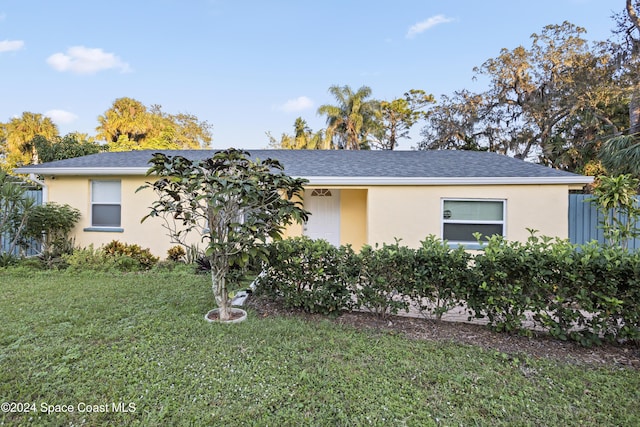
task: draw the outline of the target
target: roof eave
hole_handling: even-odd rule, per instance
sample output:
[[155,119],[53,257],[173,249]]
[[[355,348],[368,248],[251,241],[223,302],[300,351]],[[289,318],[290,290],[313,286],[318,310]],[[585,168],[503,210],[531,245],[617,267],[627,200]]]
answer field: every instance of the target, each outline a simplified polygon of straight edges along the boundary
[[561,185],[585,185],[593,182],[593,177],[588,176],[576,175],[577,176],[555,177],[347,177],[319,176],[303,177],[309,180],[309,185],[401,185],[405,186],[412,185]]
[[92,176],[117,175],[132,176],[136,175],[140,176],[146,174],[149,168],[133,167],[95,167],[91,168],[73,167],[56,167],[48,168],[44,167],[40,168],[39,167],[22,167],[15,170],[16,173],[33,173],[44,176]]
[[[593,183],[593,177],[588,176],[576,175],[575,176],[553,177],[388,177],[366,176],[361,177],[339,176],[302,176],[308,180],[310,185],[344,185],[348,186],[367,185],[386,185],[390,186],[397,185],[403,186],[412,185],[550,185],[559,184],[577,186]],[[69,167],[65,168],[40,168],[27,166],[14,170],[18,173],[33,173],[44,176],[145,176],[149,168],[131,167],[110,167],[88,168]]]

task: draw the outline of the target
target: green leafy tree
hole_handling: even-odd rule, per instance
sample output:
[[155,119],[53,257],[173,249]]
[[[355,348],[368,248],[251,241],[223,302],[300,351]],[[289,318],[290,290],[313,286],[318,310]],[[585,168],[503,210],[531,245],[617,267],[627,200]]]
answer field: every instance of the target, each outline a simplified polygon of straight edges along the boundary
[[502,49],[499,56],[488,60],[474,70],[478,75],[489,79],[489,89],[483,93],[458,92],[430,110],[430,115],[422,134],[425,138],[418,148],[483,149],[539,162],[560,169],[579,171],[595,158],[605,135],[609,135],[625,125],[625,118],[619,113],[625,104],[624,93],[616,79],[616,69],[613,56],[604,43],[590,44],[584,37],[585,30],[568,22],[557,25],[548,25],[539,33],[531,35],[531,47],[519,46],[513,49]]
[[27,247],[29,240],[34,239],[37,243],[41,245],[41,253],[49,257],[57,257],[67,253],[71,253],[73,249],[73,243],[69,236],[69,234],[80,218],[80,211],[68,205],[61,205],[52,202],[37,206],[29,210],[26,223],[22,235],[21,244]]
[[301,197],[306,180],[290,177],[283,173],[283,167],[276,159],[251,160],[248,152],[232,149],[218,152],[211,158],[196,163],[181,156],[169,156],[157,152],[151,160],[152,166],[148,172],[148,176],[158,177],[154,183],[149,182],[141,188],[152,188],[158,196],[145,220],[151,217],[162,217],[172,240],[187,247],[186,236],[195,231],[207,244],[206,255],[210,262],[213,293],[223,321],[230,318],[228,286],[229,272],[232,267],[244,267],[257,258],[265,258],[268,251],[265,245],[269,239],[280,239],[286,225],[307,220],[307,213],[296,200]]
[[586,30],[567,22],[560,25],[547,25],[540,34],[532,34],[532,48],[518,47],[512,50],[503,49],[499,57],[487,61],[475,71],[490,78],[491,86],[486,95],[484,118],[486,132],[497,132],[502,143],[501,151],[525,159],[533,155],[549,159],[547,147],[559,128],[571,117],[584,111],[593,111],[598,116],[598,107],[610,99],[611,68],[609,64],[610,58],[601,51],[591,50],[587,41],[582,37]]
[[102,115],[98,117],[99,125],[96,129],[98,138],[107,142],[110,151],[122,151],[152,149],[195,149],[209,146],[212,139],[211,134],[211,126],[205,121],[199,121],[196,116],[183,113],[173,115],[163,112],[160,105],[152,105],[149,109],[138,101],[127,97],[116,99],[111,108]]
[[607,140],[603,145],[600,157],[603,165],[611,175],[631,173],[636,176],[640,176],[640,80],[639,76],[640,70],[640,18],[637,13],[640,8],[640,1],[626,0],[626,8],[624,13],[617,16],[618,27],[616,32],[621,39],[620,43],[613,45],[618,67],[620,84],[628,89],[628,104],[629,124],[628,131]]
[[346,149],[369,149],[369,137],[376,129],[376,111],[380,108],[377,100],[368,99],[372,92],[368,86],[362,86],[355,93],[348,85],[342,86],[333,85],[329,88],[329,92],[336,98],[337,105],[326,104],[319,107],[317,111],[319,115],[326,116],[326,136],[331,142],[333,148]]
[[95,142],[89,141],[86,139],[79,139],[87,137],[80,134],[70,133],[61,138],[57,137],[52,139],[48,139],[40,135],[36,136],[30,143],[34,146],[36,152],[41,162],[46,162],[84,156],[85,155],[95,154],[104,151],[104,147]]
[[616,32],[621,40],[617,47],[617,57],[623,82],[629,87],[629,113],[630,121],[629,134],[640,134],[640,80],[639,76],[640,70],[640,18],[638,14],[640,10],[640,0],[626,0],[625,11],[617,17],[618,25]]
[[379,108],[376,112],[379,127],[373,144],[379,148],[387,150],[392,150],[397,147],[399,138],[409,138],[410,129],[420,120],[426,118],[427,114],[423,109],[428,105],[435,102],[433,95],[429,94],[422,90],[412,89],[406,92],[402,98],[398,98],[391,101],[380,101]]
[[430,109],[427,119],[427,124],[421,131],[422,140],[417,145],[417,149],[451,149],[496,151],[497,140],[491,132],[485,132],[482,128],[481,108],[485,100],[482,95],[472,93],[466,90],[454,92],[452,96],[443,95],[439,103]]
[[602,176],[593,191],[594,197],[590,199],[596,206],[603,218],[601,224],[605,237],[610,245],[627,248],[628,240],[640,236],[640,230],[637,226],[638,219],[640,219],[640,212],[635,197],[640,184],[640,180],[629,175],[625,174],[613,177]]

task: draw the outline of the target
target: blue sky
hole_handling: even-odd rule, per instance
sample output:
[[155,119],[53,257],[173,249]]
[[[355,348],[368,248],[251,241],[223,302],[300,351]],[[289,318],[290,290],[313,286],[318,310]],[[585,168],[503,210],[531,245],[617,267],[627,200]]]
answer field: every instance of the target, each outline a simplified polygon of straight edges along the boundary
[[[375,0],[279,0],[114,0],[97,2],[85,0],[0,0],[0,121],[5,122],[25,111],[48,115],[58,124],[61,134],[76,131],[94,134],[98,116],[110,108],[116,97],[132,97],[145,105],[160,104],[166,113],[191,113],[213,125],[213,147],[265,148],[268,144],[267,130],[277,137],[283,132],[291,133],[295,118],[302,115],[314,131],[324,127],[324,119],[316,114],[317,106],[335,101],[326,90],[332,85],[370,86],[376,99],[392,100],[410,89],[422,89],[438,97],[460,89],[483,90],[483,81],[473,81],[473,67],[499,55],[500,49],[530,45],[530,34],[567,20],[586,29],[588,40],[608,39],[614,26],[611,13],[624,10],[624,0],[414,0],[379,1]],[[401,142],[400,149],[410,149],[419,137],[416,129],[413,140]]]

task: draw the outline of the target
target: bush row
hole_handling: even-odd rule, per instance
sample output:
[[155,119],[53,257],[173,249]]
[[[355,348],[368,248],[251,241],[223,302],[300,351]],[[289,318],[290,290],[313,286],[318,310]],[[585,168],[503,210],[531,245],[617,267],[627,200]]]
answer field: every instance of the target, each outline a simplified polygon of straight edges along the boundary
[[349,245],[336,247],[323,240],[312,240],[306,237],[299,237],[275,242],[270,245],[267,265],[258,281],[258,290],[272,297],[280,298],[286,306],[301,309],[313,313],[331,314],[346,310],[365,309],[382,316],[408,310],[411,302],[416,302],[424,313],[438,317],[458,303],[457,292],[469,278],[471,270],[467,267],[472,257],[461,248],[453,249],[431,236],[424,240],[418,251],[396,243],[373,247],[365,245],[358,254]]
[[470,317],[485,317],[494,330],[530,334],[530,330],[523,327],[527,312],[532,313],[534,323],[561,340],[575,340],[586,346],[608,341],[640,338],[640,254],[613,247],[603,247],[595,243],[574,246],[567,241],[537,236],[533,233],[526,243],[510,242],[496,236],[485,242],[483,250],[472,256],[461,248],[454,248],[432,236],[427,237],[416,250],[401,246],[398,242],[377,247],[364,246],[358,254],[349,246],[335,247],[322,240],[313,240],[303,237],[275,242],[270,247],[268,264],[258,281],[260,291],[282,300],[285,305],[315,313],[329,314],[347,310],[368,310],[382,316],[408,310],[411,303],[425,315],[438,318],[454,306],[465,305]]
[[[35,257],[23,258],[6,254],[0,254],[0,268],[17,265],[33,269],[68,269],[72,271],[136,271],[149,270],[159,264],[159,258],[151,254],[149,248],[143,248],[136,244],[129,244],[115,240],[97,249],[91,245],[85,248],[68,247],[64,253],[54,256],[50,251]],[[170,258],[164,264],[180,262]]]

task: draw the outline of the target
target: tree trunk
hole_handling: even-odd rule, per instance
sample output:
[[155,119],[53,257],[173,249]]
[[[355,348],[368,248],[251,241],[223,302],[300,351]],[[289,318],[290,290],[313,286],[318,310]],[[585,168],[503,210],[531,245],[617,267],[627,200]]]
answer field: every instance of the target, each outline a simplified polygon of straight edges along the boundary
[[631,135],[640,133],[640,84],[637,84],[631,96],[629,107],[630,129],[629,134]]
[[[640,82],[637,81],[637,74],[634,79],[635,81],[634,87],[629,106],[630,128],[630,134],[634,134],[640,132]],[[632,0],[626,0],[626,8],[629,19],[636,31],[640,33],[640,19],[632,3]],[[640,39],[634,37],[633,42],[632,53],[632,60],[637,62],[640,48]]]
[[212,280],[212,288],[216,303],[219,310],[219,320],[226,321],[230,319],[231,309],[229,302],[228,294],[226,284],[226,271],[217,270],[214,266],[212,260],[212,268],[211,272]]

